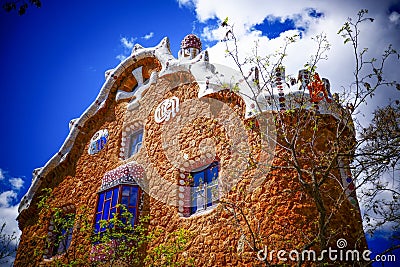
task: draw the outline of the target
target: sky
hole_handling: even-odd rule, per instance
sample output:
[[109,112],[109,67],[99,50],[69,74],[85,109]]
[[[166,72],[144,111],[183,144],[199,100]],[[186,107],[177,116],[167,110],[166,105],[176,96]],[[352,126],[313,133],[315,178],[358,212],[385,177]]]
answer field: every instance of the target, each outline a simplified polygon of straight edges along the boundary
[[[68,124],[70,120],[79,117],[94,100],[105,80],[104,74],[106,70],[116,67],[131,51],[135,42],[147,47],[157,45],[165,35],[170,39],[172,53],[177,57],[180,42],[186,34],[194,33],[202,39],[204,49],[208,48],[211,63],[230,64],[224,54],[225,46],[221,40],[226,32],[219,25],[227,16],[234,29],[239,41],[239,49],[247,52],[258,39],[261,54],[271,53],[279,49],[285,36],[299,34],[302,38],[287,50],[288,57],[285,63],[286,73],[295,76],[315,50],[315,42],[310,38],[324,32],[331,45],[327,60],[319,63],[318,72],[330,80],[333,93],[349,85],[353,79],[354,60],[350,47],[345,45],[337,32],[347,17],[354,17],[360,9],[368,9],[375,22],[362,25],[361,45],[369,48],[369,56],[378,58],[390,42],[396,49],[400,50],[400,0],[338,0],[334,1],[292,0],[271,1],[267,0],[180,0],[146,1],[121,0],[117,1],[92,0],[82,1],[54,1],[42,0],[42,8],[29,7],[25,16],[0,11],[0,78],[2,82],[0,102],[0,115],[2,126],[0,133],[0,222],[3,218],[8,224],[8,231],[18,230],[15,220],[18,203],[30,186],[33,170],[42,166],[58,151],[68,134]],[[399,98],[399,92],[392,88],[379,91],[366,109],[364,123],[368,122],[369,113],[374,107],[387,105],[391,99]],[[388,79],[400,79],[400,70],[391,59],[385,70]],[[380,250],[388,243],[384,236],[370,241],[370,247]]]

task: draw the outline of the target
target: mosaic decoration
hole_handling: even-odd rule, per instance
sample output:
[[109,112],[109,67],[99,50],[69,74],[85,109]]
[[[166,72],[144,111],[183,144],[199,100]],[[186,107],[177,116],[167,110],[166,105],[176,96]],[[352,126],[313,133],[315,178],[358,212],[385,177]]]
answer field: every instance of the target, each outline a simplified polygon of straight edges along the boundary
[[332,103],[332,96],[330,92],[330,83],[328,79],[324,78],[321,79],[318,73],[316,73],[311,77],[310,73],[307,69],[303,69],[299,71],[298,80],[300,84],[299,90],[306,91],[304,90],[308,89],[310,97],[310,101],[312,104],[312,108],[319,112],[319,102],[325,99],[327,103]]
[[347,196],[350,202],[353,206],[358,207],[358,202],[356,196],[355,186],[352,178],[350,169],[349,168],[346,164],[343,159],[338,159],[338,164],[341,177],[342,181],[343,189],[344,187]]
[[171,117],[175,117],[176,113],[179,112],[179,100],[178,98],[174,96],[161,102],[157,107],[155,111],[154,118],[156,123],[160,123],[164,121],[169,121]]
[[104,244],[102,243],[97,244],[93,245],[92,246],[90,254],[90,260],[94,262],[99,262],[107,260],[110,254],[110,253],[114,253],[114,252],[118,246],[118,241],[116,240],[111,240]]
[[305,91],[306,90],[308,85],[310,82],[310,75],[308,70],[304,69],[300,70],[299,69],[298,76],[298,80],[300,83],[299,90]]
[[330,101],[328,101],[333,99],[333,98],[332,94],[330,90],[330,88],[331,88],[329,79],[325,78],[322,78],[322,82],[324,83],[325,89],[326,91],[328,96],[327,100],[330,104]]
[[131,162],[124,165],[118,167],[110,171],[106,172],[102,180],[100,191],[107,189],[119,184],[124,183],[138,183],[143,180],[144,176],[144,168],[139,165],[135,162]]
[[312,82],[308,85],[309,93],[311,98],[311,102],[316,103],[321,102],[324,98],[329,104],[332,100],[328,97],[328,92],[326,89],[325,83],[320,78],[318,73],[313,74],[313,78]]
[[76,122],[80,119],[78,118],[74,119],[72,119],[69,123],[69,129],[70,131],[73,127],[75,123]]
[[201,52],[202,48],[202,44],[200,40],[197,36],[193,34],[189,34],[182,40],[180,50],[177,56],[181,59],[193,59]]
[[183,40],[181,42],[181,49],[191,48],[195,48],[201,51],[202,49],[202,44],[200,38],[193,34],[188,34],[190,35],[185,36]]
[[281,111],[285,111],[286,109],[286,100],[283,89],[286,87],[285,75],[285,71],[284,67],[279,67],[275,69],[274,78],[273,77],[272,87],[278,89],[279,101],[279,107]]
[[88,151],[89,154],[92,155],[97,153],[101,151],[105,146],[107,142],[108,134],[108,130],[106,129],[102,130],[100,130],[94,134],[92,138],[91,139]]

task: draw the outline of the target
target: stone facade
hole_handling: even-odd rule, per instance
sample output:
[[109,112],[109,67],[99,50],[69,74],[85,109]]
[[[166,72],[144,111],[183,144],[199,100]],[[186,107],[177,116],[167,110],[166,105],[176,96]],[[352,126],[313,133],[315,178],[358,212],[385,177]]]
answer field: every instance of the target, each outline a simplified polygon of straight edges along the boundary
[[[22,234],[14,266],[29,266],[52,265],[51,260],[43,258],[44,236],[51,234],[51,215],[39,213],[37,205],[44,188],[52,188],[52,195],[46,203],[51,207],[70,207],[78,216],[84,214],[93,222],[99,190],[111,186],[115,179],[133,179],[143,190],[139,215],[151,215],[148,230],[162,230],[161,234],[149,244],[149,249],[166,241],[169,234],[180,229],[188,229],[192,236],[184,252],[176,256],[178,260],[193,258],[196,266],[251,266],[262,265],[252,244],[245,242],[253,235],[257,235],[257,247],[289,251],[295,249],[300,250],[318,235],[318,211],[310,193],[303,189],[296,170],[290,167],[290,154],[280,144],[285,144],[285,137],[278,129],[295,125],[297,116],[280,108],[273,110],[267,108],[252,113],[259,114],[255,118],[248,110],[256,110],[255,105],[230,88],[212,89],[211,82],[199,81],[189,68],[205,58],[202,53],[187,62],[175,59],[170,55],[168,40],[164,39],[157,48],[145,49],[136,45],[131,57],[106,74],[107,82],[101,93],[104,99],[90,115],[84,115],[71,125],[80,130],[67,138],[73,144],[57,158],[37,172],[31,188],[21,205],[18,219]],[[349,201],[354,191],[349,190],[343,195],[347,173],[348,159],[344,159],[341,163],[331,168],[330,177],[321,188],[322,198],[328,208],[327,213],[333,215],[327,227],[331,240],[329,244],[335,247],[337,238],[347,239],[348,248],[365,249],[365,243],[360,215],[357,204]],[[324,162],[319,156],[332,147],[339,128],[345,131],[340,142],[335,144],[338,148],[350,146],[353,139],[351,126],[341,126],[336,114],[325,112],[323,106],[318,116],[311,110],[300,111],[304,114],[298,142],[305,157],[299,157],[299,165],[304,171]],[[191,214],[190,209],[191,172],[216,161],[219,162],[218,186],[219,202],[202,212]],[[90,251],[93,245],[79,231],[74,230],[69,251],[74,251],[79,245]],[[263,119],[269,118],[269,130],[277,135],[276,143],[264,146],[261,133],[266,131],[260,125]],[[143,140],[137,153],[131,156],[129,135],[143,129]],[[161,111],[156,110],[164,100],[176,98],[179,102],[174,106],[168,102]],[[107,138],[96,142],[95,134],[100,130],[107,130]],[[163,121],[156,122],[155,112],[164,112]],[[88,153],[92,146],[97,146],[96,153]],[[339,112],[343,112],[338,104],[332,103]],[[309,182],[312,177],[305,175],[303,179]],[[285,108],[291,105],[287,96]],[[204,68],[209,68],[208,62],[204,61]],[[342,199],[338,205],[337,199]]]

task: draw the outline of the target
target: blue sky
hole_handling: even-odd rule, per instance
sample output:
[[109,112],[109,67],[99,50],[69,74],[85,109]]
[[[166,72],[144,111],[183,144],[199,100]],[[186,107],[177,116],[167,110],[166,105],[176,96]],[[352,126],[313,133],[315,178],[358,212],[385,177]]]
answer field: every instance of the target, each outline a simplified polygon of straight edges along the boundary
[[[351,52],[335,34],[347,17],[354,16],[360,8],[369,8],[371,16],[376,18],[375,24],[367,29],[371,32],[362,40],[376,55],[390,42],[400,50],[400,5],[398,1],[337,1],[269,1],[253,0],[249,1],[167,0],[154,2],[125,0],[113,1],[65,1],[61,2],[42,0],[42,8],[29,7],[25,16],[19,16],[15,13],[0,12],[0,55],[1,85],[0,109],[2,129],[0,136],[0,213],[9,221],[11,227],[17,227],[11,218],[16,216],[16,205],[29,187],[33,169],[43,166],[59,149],[67,136],[69,120],[80,116],[96,97],[105,79],[104,72],[116,66],[124,56],[129,55],[134,42],[146,46],[155,46],[165,36],[169,37],[173,54],[177,56],[180,42],[187,33],[194,33],[202,37],[203,47],[209,47],[211,61],[224,63],[223,47],[219,41],[221,36],[220,21],[228,16],[234,25],[242,47],[251,47],[255,39],[264,42],[265,54],[278,48],[285,34],[299,33],[303,38],[291,52],[293,56],[287,63],[288,74],[296,74],[313,50],[310,37],[323,31],[327,34],[332,46],[329,63],[322,63],[319,70],[331,79],[332,88],[346,86],[351,82],[352,61]],[[375,105],[385,105],[390,97],[398,97],[397,91],[390,91],[378,95]],[[388,75],[394,77],[400,77],[399,69],[392,68],[389,61]],[[378,246],[386,242],[374,242]]]

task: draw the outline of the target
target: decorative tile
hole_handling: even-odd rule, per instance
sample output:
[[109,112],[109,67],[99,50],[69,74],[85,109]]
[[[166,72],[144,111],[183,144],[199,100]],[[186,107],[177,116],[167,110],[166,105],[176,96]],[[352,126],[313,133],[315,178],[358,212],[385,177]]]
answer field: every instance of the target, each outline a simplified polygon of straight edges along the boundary
[[144,179],[144,168],[139,165],[135,162],[132,162],[125,164],[105,173],[104,177],[102,179],[102,183],[100,191],[110,188],[114,186],[125,182],[138,184],[137,183]]
[[101,151],[105,146],[107,142],[108,136],[108,130],[106,129],[102,130],[100,130],[94,134],[90,141],[89,150],[88,148],[88,153],[91,155],[95,154]]

